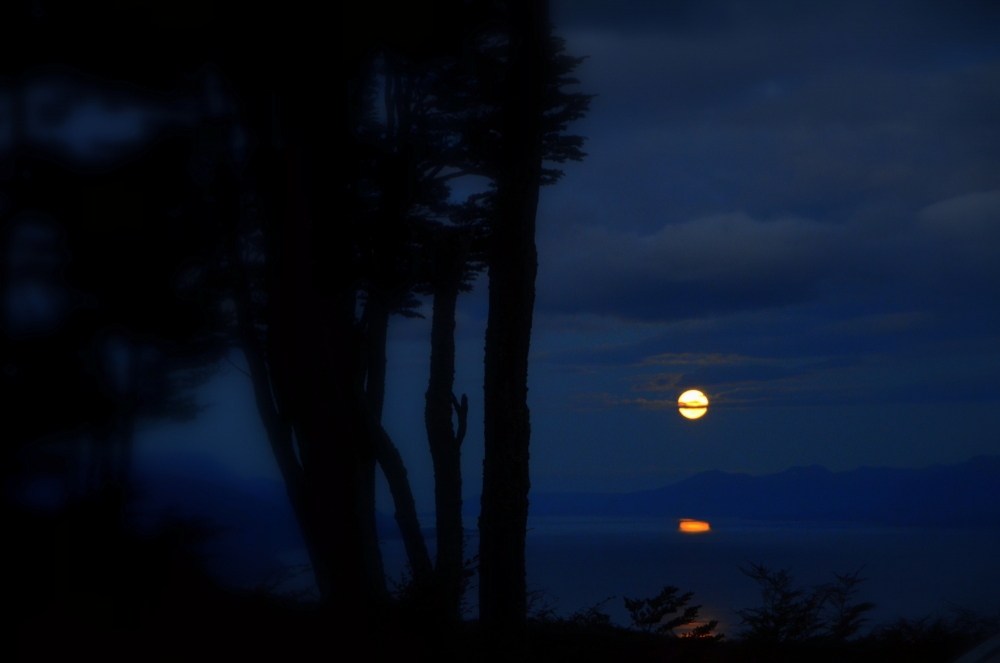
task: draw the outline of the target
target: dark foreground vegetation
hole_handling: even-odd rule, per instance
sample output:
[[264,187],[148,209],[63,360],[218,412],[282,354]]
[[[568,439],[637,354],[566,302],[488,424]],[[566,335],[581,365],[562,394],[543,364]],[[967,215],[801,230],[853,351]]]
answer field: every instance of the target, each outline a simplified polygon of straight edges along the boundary
[[[250,659],[311,660],[329,655],[335,660],[354,660],[333,613],[301,594],[283,593],[268,585],[240,592],[221,588],[208,574],[198,544],[214,534],[211,524],[186,521],[164,522],[156,534],[138,535],[125,519],[125,492],[109,488],[54,515],[14,512],[11,524],[32,529],[33,537],[18,548],[18,575],[9,597],[19,599],[17,626],[18,661],[48,661],[94,655],[113,661],[231,660],[238,656]],[[718,634],[716,622],[701,622],[692,594],[671,586],[648,598],[611,598],[567,616],[557,615],[540,592],[532,593],[523,661],[712,661],[729,662],[798,661],[883,661],[950,662],[1000,629],[1000,616],[983,616],[957,609],[951,614],[881,624],[859,636],[872,603],[856,600],[862,580],[858,572],[834,576],[835,581],[811,588],[796,587],[789,573],[754,564],[743,571],[761,588],[761,605],[738,612],[743,621],[736,633]],[[396,588],[395,599],[368,643],[367,660],[500,661],[476,619],[447,624],[424,608],[428,599],[416,594],[412,581]],[[622,599],[633,621],[629,628],[613,624],[604,606]]]

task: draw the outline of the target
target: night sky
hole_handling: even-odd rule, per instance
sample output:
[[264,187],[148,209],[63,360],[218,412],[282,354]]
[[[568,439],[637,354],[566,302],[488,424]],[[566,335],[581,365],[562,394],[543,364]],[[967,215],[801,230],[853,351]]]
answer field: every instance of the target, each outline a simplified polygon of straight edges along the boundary
[[[792,569],[801,583],[828,583],[830,573],[869,573],[873,624],[959,608],[996,614],[1000,437],[1000,3],[969,1],[550,0],[552,21],[567,55],[585,57],[568,91],[594,95],[588,113],[566,132],[585,137],[584,161],[556,164],[565,177],[541,190],[537,216],[538,271],[528,378],[531,423],[529,516],[524,557],[529,596],[561,612],[604,604],[615,624],[628,623],[622,597],[650,595],[667,583],[694,592],[720,630],[738,637],[738,609],[758,601],[746,564]],[[21,381],[19,362],[50,372],[28,384],[53,403],[66,421],[103,420],[85,392],[99,382],[114,410],[112,433],[92,436],[86,424],[18,443],[19,470],[8,473],[7,497],[25,508],[19,567],[31,568],[16,595],[47,601],[30,579],[50,576],[48,530],[81,520],[77,538],[58,538],[51,560],[77,559],[81,582],[117,592],[154,559],[104,554],[101,529],[86,524],[90,485],[127,486],[127,502],[94,501],[134,534],[170,533],[177,517],[206,527],[207,539],[186,541],[197,566],[228,587],[317,599],[309,555],[263,425],[243,351],[220,343],[212,376],[194,390],[201,411],[192,420],[149,397],[161,383],[173,323],[123,330],[102,323],[143,302],[146,290],[82,291],[67,277],[77,257],[85,277],[142,278],[144,245],[123,238],[121,252],[97,236],[133,237],[120,215],[159,217],[169,197],[171,218],[212,206],[184,188],[206,174],[215,148],[239,169],[254,164],[259,146],[282,137],[257,135],[223,67],[203,60],[203,69],[181,73],[171,94],[89,74],[74,62],[27,68],[0,81],[0,334],[18,342],[1,375]],[[429,554],[436,556],[434,476],[423,411],[430,372],[431,299],[424,296],[418,317],[390,318],[383,424],[403,458]],[[482,272],[457,304],[455,395],[468,395],[468,428],[462,447],[464,556],[476,556],[484,449],[483,390],[489,278]],[[375,470],[378,543],[390,588],[406,581],[407,548],[391,515],[396,507],[381,470]],[[710,400],[705,416],[691,421],[678,412],[678,396],[699,389]],[[858,472],[832,479],[826,471],[964,464],[961,472]],[[488,186],[484,177],[450,179],[455,203]],[[171,276],[172,288],[198,288],[196,260]],[[677,518],[704,520],[708,536],[678,533]],[[652,492],[709,471],[782,476],[773,480],[705,475]],[[98,245],[123,261],[108,269],[89,253]],[[479,618],[474,597],[464,616]]]
[[[539,269],[530,372],[532,490],[626,491],[663,485],[705,469],[765,473],[813,463],[838,471],[863,466],[920,467],[1000,453],[1000,11],[988,2],[876,3],[582,2],[555,1],[552,18],[570,54],[589,56],[577,73],[580,91],[597,94],[588,117],[570,130],[587,138],[585,162],[565,165],[565,179],[543,191],[538,216]],[[222,457],[242,476],[277,475],[252,407],[249,379],[230,367],[202,393],[217,404],[196,423],[147,430],[140,438],[141,455],[179,449]],[[429,360],[430,311],[427,320],[392,319],[385,424],[403,454],[421,513],[433,510],[433,482],[423,417]],[[481,276],[474,292],[459,299],[456,391],[470,397],[470,429],[463,448],[465,499],[475,499],[481,489],[483,356],[487,280]],[[700,388],[712,401],[705,418],[688,422],[675,409],[680,392]],[[378,508],[391,512],[388,488],[381,484]]]

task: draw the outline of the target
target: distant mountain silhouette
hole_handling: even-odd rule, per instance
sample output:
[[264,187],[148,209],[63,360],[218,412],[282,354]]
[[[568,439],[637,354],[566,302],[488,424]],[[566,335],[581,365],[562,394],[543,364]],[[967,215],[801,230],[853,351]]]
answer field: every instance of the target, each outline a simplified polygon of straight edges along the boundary
[[649,516],[675,518],[731,518],[772,521],[848,522],[915,526],[1000,527],[1000,456],[979,456],[959,465],[936,465],[922,469],[876,468],[864,467],[849,471],[833,472],[820,466],[796,467],[780,473],[761,476],[717,471],[704,472],[663,488],[624,494],[579,493],[532,493],[530,511],[533,516]]
[[[780,473],[761,476],[710,471],[658,489],[622,494],[590,493],[531,493],[530,516],[588,516],[688,518],[730,518],[765,521],[836,522],[921,526],[1000,527],[1000,456],[981,456],[959,465],[937,465],[922,469],[864,468],[834,473],[820,466],[796,467]],[[281,481],[265,478],[244,479],[208,456],[171,455],[138,465],[133,476],[141,493],[136,510],[151,527],[165,514],[200,518],[224,528],[204,549],[209,558],[219,560],[216,572],[232,585],[243,585],[272,576],[284,565],[279,558],[282,552],[305,549]],[[381,540],[401,538],[392,515],[379,513],[376,521]],[[478,514],[478,495],[465,498],[467,515]],[[433,541],[433,529],[424,530]]]

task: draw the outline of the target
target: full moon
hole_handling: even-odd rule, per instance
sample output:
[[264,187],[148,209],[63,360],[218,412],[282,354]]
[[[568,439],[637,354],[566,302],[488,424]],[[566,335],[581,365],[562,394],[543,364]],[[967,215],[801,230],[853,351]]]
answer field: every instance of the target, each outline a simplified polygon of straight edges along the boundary
[[698,390],[689,390],[682,393],[678,400],[679,411],[682,416],[689,419],[697,419],[703,416],[707,412],[708,400],[704,393]]

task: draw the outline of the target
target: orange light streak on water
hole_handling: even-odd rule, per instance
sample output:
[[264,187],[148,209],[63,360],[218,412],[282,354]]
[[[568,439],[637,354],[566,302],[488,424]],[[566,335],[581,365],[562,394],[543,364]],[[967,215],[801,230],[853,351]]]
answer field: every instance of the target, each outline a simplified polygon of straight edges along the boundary
[[708,522],[689,519],[680,519],[679,528],[679,532],[690,533],[697,533],[706,532],[711,530],[710,525]]

